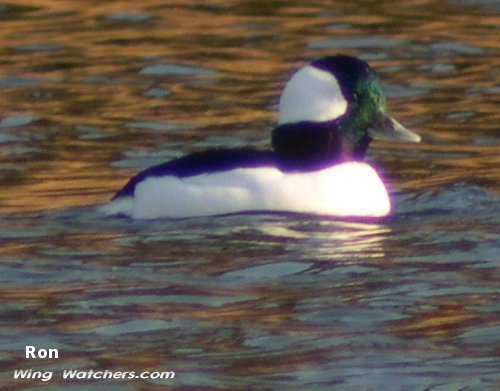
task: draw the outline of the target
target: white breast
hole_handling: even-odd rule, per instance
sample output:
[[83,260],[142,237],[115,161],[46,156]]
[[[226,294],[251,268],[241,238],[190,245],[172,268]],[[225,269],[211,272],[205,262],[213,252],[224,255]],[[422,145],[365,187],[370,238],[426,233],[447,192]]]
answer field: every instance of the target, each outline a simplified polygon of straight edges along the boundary
[[390,200],[384,185],[375,170],[366,163],[356,162],[348,162],[318,171],[305,173],[285,173],[272,167],[247,168],[183,178],[169,176],[147,178],[136,186],[134,197],[122,197],[112,201],[102,208],[106,214],[124,214],[134,218],[147,219],[165,217],[173,218],[224,214],[245,211],[285,211],[337,216],[384,216],[390,213]]

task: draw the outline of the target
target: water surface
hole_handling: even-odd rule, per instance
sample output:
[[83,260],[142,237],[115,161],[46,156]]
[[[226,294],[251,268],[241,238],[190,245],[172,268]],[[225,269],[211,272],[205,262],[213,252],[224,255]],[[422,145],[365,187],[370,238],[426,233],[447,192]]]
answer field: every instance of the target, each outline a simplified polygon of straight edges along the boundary
[[[36,1],[13,0],[0,6],[0,118],[0,383],[2,390],[147,390],[273,390],[296,389],[355,390],[499,390],[499,274],[500,248],[499,114],[498,5],[492,1],[330,2],[190,1]],[[343,221],[307,215],[269,214],[145,222],[102,218],[93,206],[108,200],[132,175],[147,166],[210,147],[268,146],[280,91],[293,70],[313,58],[334,53],[357,55],[371,62],[386,86],[391,114],[424,137],[419,146],[374,142],[368,157],[382,172],[392,189],[397,209],[392,218],[374,221]],[[68,368],[120,371],[176,371],[175,380],[63,381],[61,371]],[[25,344],[60,349],[59,360],[24,360]],[[56,370],[52,381],[13,380],[14,369]]]

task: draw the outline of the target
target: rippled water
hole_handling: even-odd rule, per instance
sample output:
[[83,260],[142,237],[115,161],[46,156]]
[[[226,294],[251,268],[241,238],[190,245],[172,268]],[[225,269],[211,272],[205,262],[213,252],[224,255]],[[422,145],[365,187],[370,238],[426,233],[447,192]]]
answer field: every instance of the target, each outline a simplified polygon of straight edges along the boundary
[[[12,0],[0,6],[0,182],[0,383],[2,390],[158,390],[162,389],[251,390],[319,389],[334,390],[499,390],[499,355],[500,169],[498,39],[500,8],[495,1],[298,2],[258,1],[30,1]],[[393,116],[424,136],[421,145],[374,143],[368,156],[382,171],[393,189],[398,211],[389,219],[378,221],[340,221],[305,215],[269,214],[145,222],[102,218],[92,206],[106,201],[134,172],[165,160],[210,147],[268,146],[279,92],[292,71],[310,59],[332,53],[355,54],[371,62],[384,82]],[[60,374],[70,368],[118,371],[176,371],[175,380],[64,381]],[[60,349],[59,360],[25,360],[24,345]],[[13,371],[28,368],[56,371],[51,381],[13,379]]]

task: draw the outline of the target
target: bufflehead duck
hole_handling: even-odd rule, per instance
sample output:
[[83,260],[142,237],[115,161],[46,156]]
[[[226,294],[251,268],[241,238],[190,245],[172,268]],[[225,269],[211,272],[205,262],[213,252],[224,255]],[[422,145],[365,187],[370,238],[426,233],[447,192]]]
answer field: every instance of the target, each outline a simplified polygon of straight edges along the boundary
[[168,217],[173,218],[226,214],[249,211],[283,211],[335,216],[377,217],[389,215],[391,208],[388,192],[374,168],[362,161],[371,139],[378,139],[409,142],[420,142],[420,136],[410,131],[387,114],[386,99],[379,80],[372,68],[364,61],[351,56],[337,55],[315,60],[295,73],[286,85],[279,102],[279,123],[272,133],[272,150],[238,149],[214,149],[185,156],[147,169],[134,176],[102,209],[107,215],[123,215],[140,219]]

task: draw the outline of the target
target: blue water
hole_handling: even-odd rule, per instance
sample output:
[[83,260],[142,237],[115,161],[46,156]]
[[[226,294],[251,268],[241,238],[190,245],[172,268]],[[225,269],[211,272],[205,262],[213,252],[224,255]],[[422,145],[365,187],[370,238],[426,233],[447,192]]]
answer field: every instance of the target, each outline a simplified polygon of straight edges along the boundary
[[[176,370],[177,378],[160,383],[175,386],[284,389],[290,387],[310,389],[494,389],[499,376],[496,350],[498,335],[498,198],[478,187],[463,184],[444,192],[398,197],[401,212],[384,222],[336,221],[309,216],[267,214],[148,222],[101,218],[93,209],[76,209],[33,216],[3,218],[0,236],[11,252],[15,246],[25,248],[21,256],[7,256],[0,269],[3,295],[1,348],[6,354],[5,364],[27,366],[20,358],[25,343],[60,348],[64,358],[56,362],[56,368],[104,368],[117,371],[141,366],[130,355],[148,363],[149,368]],[[136,389],[133,383],[124,382],[121,389]],[[52,380],[50,389],[60,382]]]
[[[2,6],[0,94],[0,385],[2,390],[360,390],[496,390],[500,388],[498,348],[499,335],[500,189],[498,158],[498,88],[494,70],[498,68],[497,7],[495,2],[448,1],[367,3],[225,2],[194,3],[187,1],[98,2],[40,1],[33,7],[16,0]],[[173,220],[141,221],[103,217],[94,206],[107,201],[132,175],[147,166],[210,147],[267,147],[276,115],[277,98],[285,80],[295,68],[312,58],[337,52],[362,56],[376,68],[388,93],[390,113],[423,136],[421,145],[374,143],[367,157],[383,174],[393,194],[396,212],[386,220],[338,219],[296,214],[246,214]],[[61,373],[66,369],[122,371],[175,371],[175,379],[64,380]],[[37,360],[24,358],[25,345],[59,349],[59,359]],[[13,379],[15,369],[54,370],[51,381]]]

